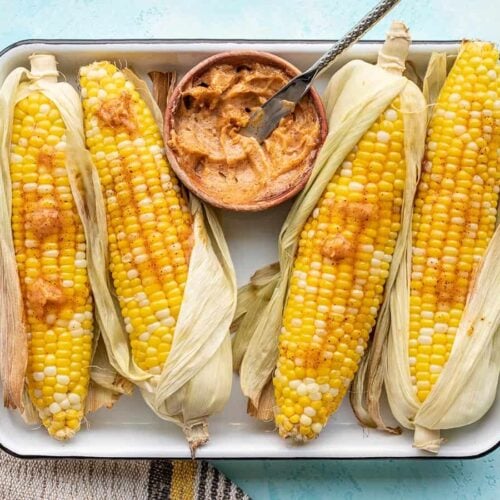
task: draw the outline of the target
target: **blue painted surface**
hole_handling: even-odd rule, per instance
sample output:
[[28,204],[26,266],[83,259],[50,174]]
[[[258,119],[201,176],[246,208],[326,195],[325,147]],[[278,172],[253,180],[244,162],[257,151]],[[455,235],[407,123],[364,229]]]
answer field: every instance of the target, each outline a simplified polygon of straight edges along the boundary
[[500,451],[482,459],[465,461],[435,460],[384,460],[376,461],[364,460],[342,461],[334,460],[302,461],[298,460],[272,461],[219,461],[214,464],[235,481],[252,497],[259,500],[324,500],[328,499],[343,500],[354,500],[363,499],[376,500],[403,499],[407,500],[436,499],[460,499],[464,500],[479,499],[498,500],[500,493]]
[[[226,1],[206,0],[110,0],[105,2],[97,0],[0,0],[0,48],[18,40],[28,38],[167,38],[172,37],[203,38],[297,38],[329,39],[338,37],[374,4],[374,0],[347,1],[343,0],[230,0]],[[424,461],[396,460],[368,461],[222,461],[215,464],[240,485],[255,499],[348,499],[423,498],[500,499],[500,450],[481,459],[461,461],[433,460]],[[414,39],[443,39],[480,38],[500,42],[500,0],[403,0],[389,17],[404,19],[411,28]],[[372,30],[370,38],[382,38],[389,23],[388,19]]]
[[[27,37],[105,38],[144,37],[161,37],[312,38],[334,38],[342,34],[374,4],[375,0],[109,0],[0,0],[0,45]],[[414,39],[480,37],[499,40],[500,6],[498,0],[403,0],[389,16],[404,19],[411,27]],[[382,38],[389,22],[385,21],[373,29],[371,37]]]

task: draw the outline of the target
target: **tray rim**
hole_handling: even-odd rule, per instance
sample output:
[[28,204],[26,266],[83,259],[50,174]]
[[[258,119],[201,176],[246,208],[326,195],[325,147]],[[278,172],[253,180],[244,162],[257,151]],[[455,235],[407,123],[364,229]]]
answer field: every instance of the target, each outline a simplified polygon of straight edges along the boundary
[[[241,43],[245,44],[266,44],[315,45],[335,42],[339,39],[302,39],[228,38],[122,38],[104,39],[96,38],[86,39],[72,38],[68,39],[62,38],[27,38],[10,43],[0,50],[0,58],[17,47],[36,44],[55,45],[116,45],[123,44],[140,45],[211,44]],[[488,456],[500,447],[500,438],[492,447],[474,455],[452,456],[410,456],[406,457],[396,456],[386,456],[340,457],[336,458],[328,457],[285,457],[281,458],[255,457],[244,457],[197,459],[196,460],[220,461],[235,460],[239,461],[246,460],[308,460],[338,460],[342,461],[363,460],[473,460]],[[26,460],[44,459],[49,460],[146,460],[150,461],[179,460],[193,460],[188,458],[148,457],[124,457],[68,455],[35,455],[18,453],[5,446],[0,441],[0,450],[15,458]],[[431,45],[445,45],[460,44],[463,39],[453,39],[437,40],[424,39],[420,40],[412,40],[412,45],[420,46]],[[382,44],[385,40],[377,39],[364,39],[355,43],[360,45]]]
[[295,461],[299,460],[310,461],[324,460],[335,461],[350,461],[361,460],[359,461],[374,460],[378,461],[385,460],[415,460],[419,461],[438,460],[448,460],[452,461],[463,460],[474,460],[482,458],[489,455],[500,448],[500,441],[490,448],[475,455],[451,456],[430,455],[428,456],[382,456],[342,457],[325,457],[321,456],[313,457],[249,457],[192,458],[150,457],[127,457],[75,455],[41,455],[21,454],[17,453],[6,447],[0,441],[0,450],[15,458],[22,460],[93,460],[100,461],[104,460],[133,461],[139,460],[150,461],[167,461],[176,460],[187,461],[189,460],[217,462],[218,461],[246,461],[265,460],[280,461],[291,460]]
[[[311,45],[329,43],[336,43],[338,39],[284,39],[248,38],[158,38],[151,39],[145,38],[118,38],[106,39],[92,38],[88,39],[70,38],[29,38],[16,41],[9,44],[0,50],[0,57],[12,50],[20,46],[36,44],[59,45],[67,44],[70,45],[92,45],[107,44],[111,45],[126,44],[148,45],[149,44],[159,45],[164,44],[168,45],[179,44],[201,44],[208,43],[219,44],[230,43],[269,44],[304,44]],[[463,39],[455,39],[437,40],[424,39],[420,40],[412,40],[412,45],[441,45],[460,44]],[[381,39],[364,39],[356,42],[356,45],[382,44],[385,41]]]

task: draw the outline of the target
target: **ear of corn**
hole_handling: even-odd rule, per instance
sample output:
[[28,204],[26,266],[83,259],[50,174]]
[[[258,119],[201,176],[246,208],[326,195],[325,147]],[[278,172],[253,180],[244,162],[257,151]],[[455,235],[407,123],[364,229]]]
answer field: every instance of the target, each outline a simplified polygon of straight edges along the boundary
[[329,417],[339,406],[353,378],[365,349],[380,306],[400,226],[406,170],[404,154],[404,135],[400,101],[397,97],[366,133],[335,174],[305,225],[298,244],[298,250],[291,277],[280,339],[280,352],[274,381],[277,412],[276,420],[280,434],[304,440],[314,438],[321,430]]
[[411,276],[409,362],[412,381],[420,401],[424,401],[438,379],[451,351],[474,275],[495,228],[500,180],[500,168],[498,164],[498,150],[500,146],[500,128],[495,123],[495,102],[499,98],[500,82],[497,72],[498,53],[491,44],[465,44],[463,52],[451,71],[439,96],[429,127],[424,168],[416,199],[412,225],[413,240],[412,272]]
[[170,351],[183,296],[188,269],[188,261],[191,247],[192,221],[186,202],[180,191],[178,182],[166,162],[161,136],[151,111],[130,81],[112,63],[100,62],[80,69],[80,82],[85,117],[86,141],[99,175],[106,207],[111,272],[126,328],[129,335],[133,358],[141,369],[155,375],[159,375]]
[[261,317],[253,326],[240,319],[238,334],[248,346],[240,367],[242,390],[250,399],[252,415],[266,417],[269,376],[274,372],[275,416],[280,435],[302,441],[315,438],[338,407],[356,372],[388,287],[393,287],[395,271],[402,257],[400,227],[404,220],[406,234],[416,180],[423,151],[426,106],[421,93],[414,84],[401,76],[409,44],[408,29],[401,23],[393,24],[377,66],[354,60],[334,75],[324,95],[331,130],[319,155],[309,183],[292,208],[280,235],[280,271],[275,279],[266,280],[265,294],[251,290],[259,298],[254,307],[247,307],[246,317]]
[[[235,309],[236,288],[234,272],[222,231],[214,214],[194,197],[189,200],[189,210],[177,182],[166,161],[160,132],[162,116],[144,82],[128,69],[121,71],[109,62],[99,62],[82,68],[80,72],[87,144],[96,165],[84,174],[85,183],[93,186],[95,198],[89,207],[98,223],[88,228],[92,235],[91,259],[98,264],[99,271],[92,275],[98,322],[107,348],[110,363],[119,373],[139,386],[145,401],[158,416],[181,426],[193,451],[208,439],[207,418],[222,409],[230,394],[232,374],[229,328]],[[113,283],[106,280],[109,268]]]
[[[92,300],[88,283],[86,243],[84,232],[71,187],[67,165],[67,128],[58,105],[50,97],[50,91],[44,91],[37,85],[57,85],[55,59],[51,56],[32,56],[32,74],[39,77],[31,87],[28,82],[19,85],[25,70],[15,71],[6,86],[3,97],[12,107],[8,167],[9,182],[4,183],[12,189],[7,197],[10,201],[12,239],[23,305],[22,315],[28,340],[28,360],[26,374],[29,396],[40,418],[50,435],[58,439],[70,439],[79,429],[84,412],[89,383],[89,367],[92,355]],[[4,315],[4,320],[7,324],[14,319]],[[2,259],[7,258],[6,248]]]
[[65,166],[65,127],[56,105],[40,92],[32,92],[15,106],[11,152],[12,206],[12,227],[16,257],[25,307],[29,336],[28,384],[31,397],[51,435],[63,438],[78,430],[83,413],[83,404],[87,391],[92,338],[92,306],[87,274],[86,247],[82,226],[74,203]]
[[415,446],[437,453],[441,441],[438,430],[468,424],[480,418],[493,401],[500,366],[494,355],[500,305],[496,288],[497,271],[494,263],[499,249],[499,237],[494,235],[500,186],[500,78],[497,49],[491,43],[465,42],[440,92],[429,124],[422,178],[416,196],[407,264],[400,267],[399,282],[393,293],[392,327],[388,347],[388,370],[386,384],[391,410],[403,426],[415,429]]

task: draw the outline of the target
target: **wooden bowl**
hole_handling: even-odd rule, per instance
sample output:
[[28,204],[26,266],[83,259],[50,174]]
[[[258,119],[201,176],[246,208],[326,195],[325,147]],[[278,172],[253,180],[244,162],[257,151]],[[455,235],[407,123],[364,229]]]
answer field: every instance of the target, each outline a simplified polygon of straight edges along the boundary
[[[175,129],[176,115],[183,92],[192,86],[193,82],[213,66],[227,64],[235,66],[246,63],[261,63],[268,66],[272,66],[282,70],[291,78],[301,73],[296,67],[278,56],[266,52],[252,51],[232,51],[217,54],[206,59],[191,69],[180,81],[174,90],[165,111],[164,130],[164,139],[167,156],[171,166],[182,183],[192,192],[201,199],[214,206],[235,211],[260,211],[277,205],[296,195],[305,185],[310,175],[317,154],[326,137],[328,127],[324,107],[319,95],[314,89],[310,89],[310,98],[315,110],[319,126],[319,132],[318,145],[309,155],[302,164],[295,168],[298,172],[293,181],[282,186],[278,186],[279,192],[275,192],[266,196],[265,189],[257,200],[239,202],[235,201],[229,202],[223,200],[221,191],[217,192],[204,186],[202,178],[191,169],[187,169],[182,166],[182,159],[177,157],[169,145],[172,130]],[[235,188],[228,185],[228,191]]]

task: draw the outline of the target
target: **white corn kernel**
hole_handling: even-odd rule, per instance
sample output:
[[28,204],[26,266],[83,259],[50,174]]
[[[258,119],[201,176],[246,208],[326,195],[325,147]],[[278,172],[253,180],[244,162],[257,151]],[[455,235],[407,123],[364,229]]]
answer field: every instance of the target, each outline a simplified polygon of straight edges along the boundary
[[307,387],[305,384],[301,383],[300,384],[296,390],[298,395],[300,396],[304,396],[307,395]]
[[68,399],[72,405],[75,405],[80,403],[81,401],[81,396],[75,393],[69,393],[68,395]]
[[57,375],[56,378],[57,383],[63,385],[69,385],[70,381],[70,378],[66,375]]
[[54,402],[49,407],[49,409],[50,413],[55,414],[59,413],[61,411],[61,407],[58,403]]
[[313,423],[311,427],[312,431],[316,434],[319,434],[321,432],[323,425],[317,422],[315,423]]
[[57,372],[57,368],[54,366],[46,366],[44,369],[44,374],[49,377],[52,377],[56,376]]
[[316,414],[316,410],[314,408],[310,407],[305,407],[304,410],[304,414],[308,416],[309,417],[314,417]]
[[308,416],[304,414],[302,414],[300,418],[300,423],[305,426],[310,426],[312,423],[312,419]]

